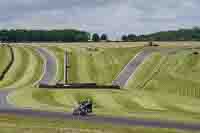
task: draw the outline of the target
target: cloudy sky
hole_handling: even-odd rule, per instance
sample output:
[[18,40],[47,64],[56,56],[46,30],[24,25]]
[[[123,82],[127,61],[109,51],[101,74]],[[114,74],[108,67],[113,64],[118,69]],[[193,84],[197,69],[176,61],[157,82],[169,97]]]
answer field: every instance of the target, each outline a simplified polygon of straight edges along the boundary
[[130,33],[141,34],[159,31],[162,30],[168,30],[180,28],[187,28],[195,26],[200,26],[200,15],[199,11],[200,7],[200,0],[0,0],[0,28],[6,28],[49,29],[73,28],[90,31],[91,32],[104,33],[108,33],[109,37],[116,38],[125,33]]

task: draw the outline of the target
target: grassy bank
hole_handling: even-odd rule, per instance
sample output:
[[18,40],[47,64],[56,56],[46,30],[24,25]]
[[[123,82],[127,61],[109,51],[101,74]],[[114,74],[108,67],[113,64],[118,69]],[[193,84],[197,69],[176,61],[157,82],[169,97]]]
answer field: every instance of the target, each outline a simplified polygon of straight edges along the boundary
[[141,49],[141,47],[135,48],[97,48],[89,47],[87,48],[75,48],[71,49],[70,61],[69,78],[70,82],[95,82],[99,84],[111,84],[112,82],[123,68]]
[[200,64],[200,56],[193,54],[193,50],[183,50],[171,55],[166,55],[156,54],[151,57],[140,66],[132,80],[130,80],[129,85],[126,87],[130,90],[137,92],[140,97],[138,101],[144,108],[153,110],[158,109],[175,112],[184,112],[188,115],[198,113],[200,112],[199,103],[199,98],[200,92],[199,87],[200,83],[199,80],[199,76],[198,76],[200,72],[199,68]]
[[[186,121],[199,122],[199,111],[200,113],[199,102],[200,91],[198,88],[199,84],[200,64],[200,58],[198,54],[194,55],[192,50],[187,50],[179,49],[178,51],[172,54],[165,54],[158,52],[155,53],[144,61],[137,70],[133,77],[129,81],[128,85],[123,89],[118,91],[102,90],[43,90],[32,87],[26,87],[26,89],[22,89],[15,92],[8,97],[10,101],[20,107],[26,107],[44,110],[59,111],[66,111],[71,112],[72,108],[80,101],[83,99],[90,98],[94,100],[94,108],[95,114],[101,115],[135,117],[139,117],[153,119],[175,120]],[[111,82],[133,56],[141,50],[141,47],[125,48],[121,47],[117,48],[92,47],[64,46],[49,46],[48,49],[55,54],[58,61],[58,71],[57,79],[63,80],[63,52],[66,47],[70,52],[70,68],[69,72],[71,82],[96,82],[100,84],[110,84]]]
[[9,48],[5,46],[0,46],[0,76],[4,70],[5,70],[11,59],[11,54]]
[[[99,92],[96,90],[85,90],[81,91],[77,90],[64,90],[60,91],[52,90],[52,91],[33,88],[28,86],[27,89],[22,89],[15,92],[9,97],[10,101],[15,104],[21,107],[31,107],[39,109],[43,109],[65,111],[71,111],[72,107],[76,104],[82,99],[89,97],[94,99],[95,103],[96,109],[95,111],[101,114],[109,114],[112,112],[113,114],[126,113],[127,115],[127,111],[130,107],[126,105],[130,104],[132,109],[133,108],[138,106],[133,104],[135,103],[128,100],[128,97],[124,97],[122,92],[118,91],[103,90]],[[141,46],[136,48],[103,48],[99,49],[77,48],[78,49],[73,48],[69,48],[71,52],[70,57],[70,69],[69,74],[71,82],[96,82],[100,84],[111,84],[112,81],[122,69],[129,61],[135,55],[141,50]],[[49,50],[54,53],[59,63],[58,68],[59,71],[57,76],[58,79],[62,79],[63,74],[60,71],[63,71],[63,49],[51,47],[48,47]],[[119,97],[123,100],[119,102]],[[82,59],[76,59],[80,57]],[[123,110],[119,110],[120,107]]]
[[4,80],[0,81],[0,88],[18,88],[30,86],[34,85],[35,82],[40,79],[43,69],[43,61],[39,55],[30,47],[20,47],[14,46],[16,47],[13,47],[15,59],[13,64],[8,72],[5,77]]

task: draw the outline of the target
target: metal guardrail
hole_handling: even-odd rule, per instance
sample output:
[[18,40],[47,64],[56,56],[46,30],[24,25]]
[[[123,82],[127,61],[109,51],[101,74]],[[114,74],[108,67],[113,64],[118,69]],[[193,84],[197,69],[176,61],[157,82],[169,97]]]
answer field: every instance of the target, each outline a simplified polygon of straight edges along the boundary
[[75,83],[71,84],[61,84],[51,85],[43,84],[39,84],[39,88],[55,89],[73,89],[71,88],[76,89],[103,89],[101,90],[106,89],[120,89],[120,86],[116,85],[98,85],[95,83]]

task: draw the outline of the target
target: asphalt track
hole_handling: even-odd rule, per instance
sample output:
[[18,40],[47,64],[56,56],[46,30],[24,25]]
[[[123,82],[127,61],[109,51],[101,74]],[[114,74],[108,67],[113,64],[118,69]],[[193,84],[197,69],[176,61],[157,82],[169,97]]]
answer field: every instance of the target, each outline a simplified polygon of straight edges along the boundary
[[[14,108],[10,108],[9,103],[7,103],[6,97],[9,93],[5,91],[6,92],[0,92],[0,113],[11,114],[15,115],[31,117],[48,118],[56,118],[70,120],[79,120],[83,121],[99,123],[119,125],[140,126],[148,127],[161,128],[172,128],[185,130],[200,131],[200,123],[195,123],[197,124],[191,123],[185,123],[170,121],[153,120],[137,119],[125,118],[117,117],[101,116],[97,116],[93,115],[84,117],[72,116],[72,114],[71,113],[59,112],[54,112],[42,111],[30,109]],[[50,66],[53,64],[55,65],[55,58],[46,50],[44,49],[38,49],[37,51],[45,57],[46,61],[46,70],[44,74],[44,76],[41,81],[47,83],[48,81],[51,82],[55,79],[55,74],[56,74],[55,70],[55,66],[54,67]],[[137,68],[138,64],[144,60],[144,58],[139,57],[141,56],[137,56],[133,59],[137,61],[135,69]],[[146,58],[149,54],[143,53],[142,56]],[[134,70],[130,71],[134,73]]]
[[37,48],[37,50],[40,55],[40,56],[44,58],[45,62],[44,74],[43,77],[39,83],[42,84],[51,84],[51,83],[55,84],[56,82],[56,78],[57,64],[55,56],[46,49],[44,48]]
[[79,120],[88,122],[92,122],[102,124],[100,123],[108,124],[112,124],[120,126],[140,126],[158,128],[172,128],[176,129],[196,131],[200,131],[200,124],[185,123],[170,121],[152,120],[138,119],[124,118],[116,117],[98,116],[93,115],[84,117],[78,116],[72,116],[71,113],[57,112],[53,112],[43,111],[28,109],[0,109],[0,113],[3,114],[10,114],[15,115],[32,117],[45,118],[59,119],[70,120]]
[[15,107],[13,106],[12,105],[8,103],[7,99],[8,95],[13,91],[11,90],[7,90],[9,91],[5,90],[7,91],[1,90],[0,93],[0,110],[3,109],[11,109]]
[[143,50],[134,57],[132,59],[119,74],[116,79],[111,83],[114,85],[118,85],[122,88],[126,85],[129,79],[134,73],[139,65],[148,57],[149,57],[150,54],[151,56],[152,50]]

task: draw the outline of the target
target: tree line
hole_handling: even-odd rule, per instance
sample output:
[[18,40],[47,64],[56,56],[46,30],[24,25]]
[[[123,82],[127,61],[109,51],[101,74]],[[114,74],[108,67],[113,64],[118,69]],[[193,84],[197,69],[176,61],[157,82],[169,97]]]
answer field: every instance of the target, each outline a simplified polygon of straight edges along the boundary
[[24,30],[20,29],[14,30],[10,29],[12,30],[0,30],[0,39],[1,41],[14,42],[87,42],[89,39],[90,41],[90,33],[84,31],[74,30]]
[[92,41],[96,42],[103,41],[108,41],[108,37],[107,34],[103,33],[105,34],[99,35],[98,33],[94,33],[91,37],[91,35],[89,32],[76,30],[54,30],[32,30],[16,29],[4,30],[6,29],[2,30],[0,30],[0,41],[7,42],[85,42]]
[[[95,33],[91,35],[89,32],[71,29],[59,30],[34,30],[13,29],[9,30],[0,30],[0,41],[15,42],[87,42],[91,41],[95,42],[106,41],[110,41],[107,34],[105,33],[104,33],[100,35],[97,33]],[[187,29],[182,29],[171,31],[164,31],[143,35],[138,35],[138,36],[134,34],[122,35],[121,40],[121,41],[128,42],[149,41],[200,41],[200,28],[198,27],[193,27],[195,28]]]
[[193,27],[195,28],[187,29],[182,29],[170,31],[163,31],[149,34],[145,35],[138,35],[138,36],[134,34],[122,35],[121,40],[124,41],[136,41],[134,42],[139,41],[200,41],[200,28],[198,27]]

